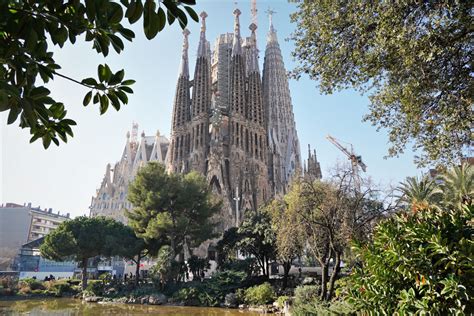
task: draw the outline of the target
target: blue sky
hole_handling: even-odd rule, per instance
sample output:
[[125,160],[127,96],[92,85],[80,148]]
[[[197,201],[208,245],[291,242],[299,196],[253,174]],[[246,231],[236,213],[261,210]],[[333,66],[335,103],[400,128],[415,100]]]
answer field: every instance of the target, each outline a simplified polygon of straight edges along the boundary
[[[79,124],[74,130],[75,137],[65,144],[45,150],[39,142],[29,144],[29,131],[18,128],[18,122],[7,126],[4,112],[0,117],[0,160],[0,202],[31,203],[77,216],[88,213],[88,206],[103,177],[107,163],[119,160],[125,141],[126,132],[131,129],[132,122],[139,123],[139,132],[144,131],[148,135],[154,135],[158,129],[168,137],[170,130],[171,110],[181,53],[182,41],[181,30],[177,24],[167,28],[152,41],[145,40],[140,22],[133,26],[137,36],[132,43],[126,43],[125,51],[118,55],[112,50],[107,59],[91,50],[91,44],[80,40],[75,45],[55,50],[56,61],[63,66],[62,73],[78,79],[96,75],[97,64],[106,62],[115,71],[125,68],[127,78],[134,78],[137,82],[133,88],[135,92],[129,99],[129,103],[118,112],[112,108],[101,117],[97,105],[82,107],[82,99],[87,89],[59,78],[48,86],[56,99],[64,102],[68,110],[68,116]],[[300,81],[290,80],[290,86],[303,158],[307,157],[307,144],[316,149],[323,173],[338,162],[346,160],[343,154],[324,138],[329,134],[341,140],[352,143],[357,153],[361,155],[368,167],[367,173],[377,184],[395,184],[408,176],[420,174],[413,163],[413,153],[408,150],[399,158],[384,159],[388,148],[386,131],[377,132],[374,126],[360,121],[367,112],[368,98],[354,91],[348,90],[330,95],[320,95],[315,82],[303,77]],[[274,17],[274,25],[277,30],[286,68],[290,70],[296,65],[290,56],[294,44],[285,40],[295,27],[290,22],[289,14],[295,11],[296,6],[284,0],[276,1],[258,1],[258,43],[260,50],[260,70],[262,66],[268,22],[265,11],[270,7],[277,12]],[[195,8],[198,13],[204,10],[208,13],[207,24],[207,37],[212,47],[217,34],[233,31],[233,17],[234,1],[198,0]],[[199,24],[193,22],[190,26],[190,73],[193,73],[199,35]],[[241,14],[242,35],[249,35],[250,13],[250,1],[237,1]]]

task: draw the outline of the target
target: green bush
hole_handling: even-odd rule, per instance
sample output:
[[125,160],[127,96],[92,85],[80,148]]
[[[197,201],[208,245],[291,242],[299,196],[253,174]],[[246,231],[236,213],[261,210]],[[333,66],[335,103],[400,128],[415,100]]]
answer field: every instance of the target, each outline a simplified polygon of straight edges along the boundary
[[474,313],[474,304],[472,300],[474,293],[474,263],[473,229],[474,205],[460,207],[453,209],[443,209],[439,207],[413,204],[412,211],[399,214],[381,223],[374,231],[373,240],[370,244],[355,247],[362,263],[349,278],[347,289],[349,293],[349,301],[362,312],[394,314],[420,314],[453,315]]
[[105,287],[102,281],[103,280],[89,280],[85,291],[86,291],[86,294],[91,294],[97,296],[102,296],[104,292]]
[[77,293],[67,281],[61,280],[54,280],[50,281],[47,281],[43,283],[48,291],[49,291],[55,294],[55,296],[62,296],[67,293]]
[[43,294],[47,294],[48,291],[47,290],[35,289],[36,290],[31,290],[31,294],[39,295]]
[[134,297],[138,297],[152,294],[157,293],[157,291],[154,287],[150,286],[140,286],[132,291],[131,293],[130,291],[130,296]]
[[62,296],[67,293],[73,293],[75,292],[72,288],[68,283],[57,283],[52,287],[53,293],[54,291],[56,295],[61,296]]
[[299,286],[295,289],[295,293],[293,305],[291,310],[293,315],[300,316],[313,315],[317,315],[321,314],[323,307],[322,308],[323,303],[319,300],[320,288],[318,285],[306,285],[304,286]]
[[240,288],[235,291],[235,292],[237,303],[240,304],[245,303],[245,290],[247,289],[241,288]]
[[27,278],[20,281],[19,284],[20,289],[23,287],[29,287],[31,291],[36,290],[44,290],[45,288],[45,287],[42,282],[32,278]]
[[285,303],[290,301],[290,297],[288,296],[279,296],[276,301],[279,308],[282,309],[285,305]]
[[173,295],[173,299],[187,306],[197,306],[201,305],[201,303],[199,299],[199,297],[201,293],[199,289],[195,287],[186,287],[188,288],[183,288],[181,289]]
[[252,305],[262,305],[270,303],[274,301],[276,297],[275,292],[272,287],[268,282],[263,283],[263,284],[255,286],[248,288],[245,292],[245,303]]
[[245,272],[247,277],[248,278],[249,278],[260,273],[260,267],[259,267],[255,258],[247,258],[242,260],[238,259],[237,259],[223,263],[219,266],[219,270],[222,271],[230,271],[230,270],[234,271]]

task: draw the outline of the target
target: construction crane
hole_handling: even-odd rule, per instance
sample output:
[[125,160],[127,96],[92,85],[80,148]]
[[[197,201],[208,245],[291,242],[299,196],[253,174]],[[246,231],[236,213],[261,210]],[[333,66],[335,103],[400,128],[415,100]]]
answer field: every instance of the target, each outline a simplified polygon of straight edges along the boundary
[[355,187],[359,192],[360,190],[360,181],[359,168],[364,172],[366,172],[367,167],[363,161],[361,156],[355,154],[352,143],[351,145],[350,143],[351,149],[350,151],[339,143],[341,142],[339,141],[330,135],[329,134],[326,138],[334,145],[346,155],[351,162],[352,168],[352,174],[354,181]]

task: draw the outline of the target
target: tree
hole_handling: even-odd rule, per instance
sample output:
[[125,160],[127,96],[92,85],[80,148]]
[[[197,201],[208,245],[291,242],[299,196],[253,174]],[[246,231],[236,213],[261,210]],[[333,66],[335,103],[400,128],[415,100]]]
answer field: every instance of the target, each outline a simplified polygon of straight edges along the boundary
[[111,256],[119,254],[117,245],[121,242],[116,234],[122,224],[114,220],[103,217],[96,217],[90,218],[82,216],[61,223],[55,230],[46,236],[43,243],[40,248],[41,255],[49,260],[63,261],[72,257],[82,265],[82,289],[84,290],[87,286],[87,267],[88,259],[101,255],[106,256]]
[[119,255],[134,262],[136,266],[135,281],[135,286],[138,286],[139,282],[140,274],[140,264],[142,259],[148,256],[152,255],[156,255],[159,250],[165,241],[152,239],[145,241],[144,239],[137,237],[134,231],[131,227],[124,225],[120,223],[119,227],[117,227],[118,231],[114,234],[119,237],[117,239],[120,243],[117,247],[117,251]]
[[[347,255],[351,240],[367,240],[376,221],[392,209],[390,201],[381,201],[378,192],[369,181],[362,179],[361,184],[361,190],[354,188],[351,181],[352,173],[350,166],[336,169],[329,175],[325,181],[314,180],[310,178],[303,178],[293,183],[290,191],[285,198],[290,202],[288,209],[295,217],[294,224],[300,226],[296,229],[300,231],[308,249],[321,267],[321,284],[320,299],[329,301],[333,297],[335,283],[340,273],[343,256],[346,255],[346,259],[350,259]],[[330,276],[328,271],[331,264],[333,269]]]
[[161,247],[156,258],[155,265],[151,268],[150,272],[155,279],[159,279],[160,287],[162,290],[169,282],[178,282],[181,278],[184,271],[185,267],[184,263],[176,262],[174,252],[170,246],[166,245]]
[[312,1],[300,1],[297,12],[292,15],[292,21],[297,23],[296,30],[292,37],[296,46],[293,54],[299,63],[294,72],[296,78],[307,73],[311,79],[317,80],[321,91],[327,93],[351,87],[364,93],[371,91],[369,113],[365,118],[379,129],[388,129],[391,146],[388,156],[398,156],[411,142],[415,150],[421,149],[422,153],[416,160],[420,166],[440,162],[451,162],[460,158],[472,139],[471,124],[474,120],[472,78],[473,35],[472,24],[472,6],[467,2],[354,1],[341,2],[316,0]]
[[438,199],[440,193],[437,186],[436,182],[426,176],[420,178],[416,177],[408,177],[398,188],[402,195],[399,197],[400,201],[406,204],[410,205],[414,204],[423,203],[427,205],[435,203]]
[[474,216],[474,209],[472,205],[452,208],[444,208],[421,205],[412,210],[402,212],[386,220],[376,227],[372,242],[357,245],[355,249],[361,264],[354,270],[347,284],[349,300],[360,312],[373,314],[422,315],[468,315],[474,312],[472,300],[474,293],[474,256],[472,220]]
[[244,256],[254,256],[264,276],[269,276],[269,260],[275,259],[276,252],[275,243],[275,233],[271,225],[271,217],[264,207],[262,207],[257,211],[249,210],[245,213],[244,218],[241,224],[238,228],[239,240],[237,243],[237,249],[239,249]]
[[192,255],[188,260],[187,262],[187,266],[189,270],[193,275],[193,280],[197,280],[202,281],[202,277],[203,277],[205,272],[210,268],[210,264],[208,259],[206,258],[200,258],[196,255]]
[[126,211],[126,215],[129,219],[129,224],[134,230],[137,236],[147,241],[151,239],[159,240],[170,246],[175,255],[181,253],[184,247],[194,247],[213,237],[215,224],[213,217],[220,209],[221,202],[213,196],[204,178],[195,172],[187,174],[168,174],[163,165],[157,162],[149,162],[146,166],[142,167],[129,187],[128,199],[134,205],[132,210]]
[[124,80],[124,69],[113,73],[107,64],[98,66],[98,80],[91,77],[82,80],[74,79],[60,72],[61,66],[54,61],[54,54],[48,46],[52,44],[61,48],[68,42],[73,44],[84,34],[86,42],[92,42],[92,48],[106,57],[111,46],[119,55],[124,48],[123,38],[131,42],[135,36],[134,32],[122,25],[126,17],[130,25],[143,18],[144,33],[148,39],[152,39],[164,28],[167,21],[171,25],[177,20],[183,29],[187,24],[187,15],[197,22],[199,18],[192,8],[183,4],[194,5],[196,0],[144,0],[122,0],[118,2],[108,0],[66,1],[61,0],[45,1],[16,1],[10,0],[0,2],[0,60],[2,64],[0,68],[0,111],[8,111],[7,123],[12,124],[20,117],[20,128],[30,128],[31,142],[41,138],[45,149],[52,142],[59,146],[59,139],[66,143],[68,136],[74,136],[71,127],[77,124],[66,116],[67,112],[64,104],[51,98],[50,90],[45,87],[48,82],[59,77],[76,83],[88,89],[83,101],[85,107],[91,102],[100,105],[100,114],[105,113],[110,105],[119,110],[122,105],[129,103],[127,94],[134,93],[130,87],[135,80]]
[[283,285],[286,289],[290,269],[294,260],[303,253],[305,245],[301,229],[301,225],[298,225],[299,216],[297,212],[300,210],[295,207],[295,205],[298,198],[291,190],[282,200],[276,199],[269,204],[268,209],[271,215],[272,227],[276,234],[276,246],[277,260],[282,264],[284,272]]
[[222,237],[217,243],[216,248],[218,252],[218,261],[219,267],[227,263],[237,260],[237,245],[241,238],[238,232],[238,227],[231,227],[224,232]]
[[441,203],[446,206],[455,207],[459,207],[464,204],[471,204],[474,197],[474,170],[472,166],[466,163],[459,166],[455,166],[440,175],[438,179],[440,183],[440,189],[443,194],[443,199]]

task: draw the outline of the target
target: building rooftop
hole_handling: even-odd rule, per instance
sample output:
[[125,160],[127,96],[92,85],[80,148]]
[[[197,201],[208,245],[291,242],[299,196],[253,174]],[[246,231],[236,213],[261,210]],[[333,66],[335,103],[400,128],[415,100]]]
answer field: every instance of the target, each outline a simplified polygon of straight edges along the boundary
[[70,214],[68,213],[64,214],[60,214],[60,212],[59,211],[55,213],[53,212],[52,208],[46,209],[48,208],[41,209],[40,206],[36,207],[32,207],[31,203],[25,203],[22,205],[15,203],[6,203],[0,205],[0,209],[5,208],[25,208],[30,210],[38,214],[50,216],[58,218],[70,218]]

